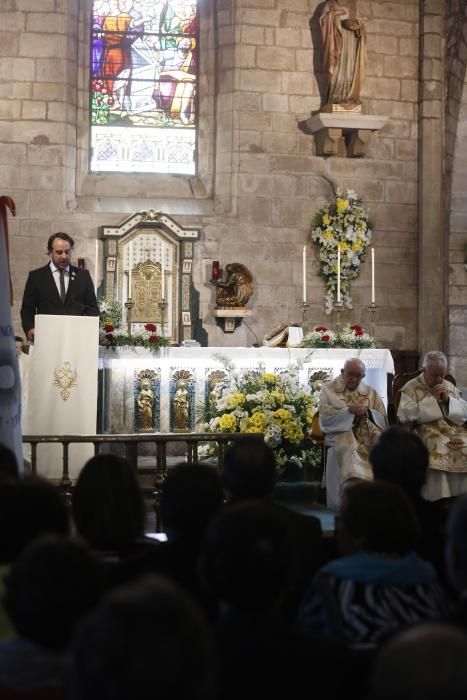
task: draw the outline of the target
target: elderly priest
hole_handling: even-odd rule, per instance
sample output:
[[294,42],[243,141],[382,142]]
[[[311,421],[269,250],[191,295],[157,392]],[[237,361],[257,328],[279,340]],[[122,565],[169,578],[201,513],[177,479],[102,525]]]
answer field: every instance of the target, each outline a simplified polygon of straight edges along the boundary
[[327,504],[333,511],[339,507],[342,489],[348,479],[372,479],[372,471],[368,461],[368,454],[376,438],[387,426],[387,416],[383,402],[375,390],[364,382],[365,366],[359,358],[349,358],[345,363],[340,375],[331,382],[322,386],[319,399],[320,426],[325,434],[325,444],[327,448],[325,477]]
[[454,496],[467,491],[467,432],[465,426],[467,419],[467,402],[462,399],[456,387],[445,378],[447,367],[447,358],[442,352],[432,351],[425,355],[422,373],[403,386],[398,411],[398,419],[403,423],[413,422],[416,431],[425,443],[430,455],[430,462],[424,496],[431,500]]

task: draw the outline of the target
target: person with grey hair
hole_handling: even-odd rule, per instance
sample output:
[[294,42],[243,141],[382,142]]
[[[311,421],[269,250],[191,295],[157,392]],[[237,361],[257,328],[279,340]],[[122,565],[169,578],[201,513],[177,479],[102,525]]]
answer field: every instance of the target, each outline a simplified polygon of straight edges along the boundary
[[424,493],[425,497],[432,500],[455,496],[467,491],[467,432],[464,425],[467,420],[467,402],[461,398],[460,393],[454,385],[446,379],[447,365],[447,358],[442,352],[432,351],[425,355],[423,363],[423,372],[403,386],[397,416],[401,423],[412,423],[415,430],[421,438],[429,451],[430,459],[429,467]]
[[387,426],[387,416],[383,402],[375,390],[363,381],[365,374],[365,365],[358,357],[347,359],[338,377],[322,387],[319,398],[319,407],[320,425],[325,435],[325,445],[327,449],[325,479],[327,504],[330,509],[337,510],[340,504],[341,493],[346,481],[353,479],[373,479],[372,472],[368,459],[369,452],[376,438]]

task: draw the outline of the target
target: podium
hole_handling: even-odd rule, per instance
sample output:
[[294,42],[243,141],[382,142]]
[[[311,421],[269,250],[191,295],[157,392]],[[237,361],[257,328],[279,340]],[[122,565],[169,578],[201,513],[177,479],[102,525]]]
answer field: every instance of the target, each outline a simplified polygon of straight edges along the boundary
[[[28,415],[29,433],[35,435],[95,434],[97,418],[97,389],[99,334],[99,317],[55,315],[35,315],[35,341],[30,353]],[[62,472],[62,449],[60,444],[39,444],[37,450],[37,473],[45,478],[60,479]],[[92,442],[70,445],[69,460],[69,474],[72,479],[76,478],[85,462],[94,454]]]

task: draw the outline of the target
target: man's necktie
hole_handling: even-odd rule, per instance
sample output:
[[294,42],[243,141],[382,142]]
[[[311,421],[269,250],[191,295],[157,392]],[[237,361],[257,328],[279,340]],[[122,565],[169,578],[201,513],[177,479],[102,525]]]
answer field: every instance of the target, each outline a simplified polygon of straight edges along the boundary
[[64,303],[65,303],[66,292],[65,287],[64,272],[65,271],[61,269],[59,270],[60,280],[60,296],[63,304]]

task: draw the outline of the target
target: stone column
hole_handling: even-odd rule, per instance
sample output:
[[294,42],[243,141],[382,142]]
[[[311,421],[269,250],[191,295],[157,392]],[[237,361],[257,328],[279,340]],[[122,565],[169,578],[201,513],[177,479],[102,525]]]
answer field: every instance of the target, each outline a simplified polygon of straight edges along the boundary
[[435,349],[445,350],[446,334],[445,330],[446,316],[447,239],[444,216],[443,179],[443,131],[444,127],[443,86],[442,82],[444,57],[443,32],[444,20],[444,0],[424,0],[421,4],[420,29],[420,83],[419,106],[419,187],[418,208],[419,216],[418,291],[418,348],[422,359],[424,352]]

